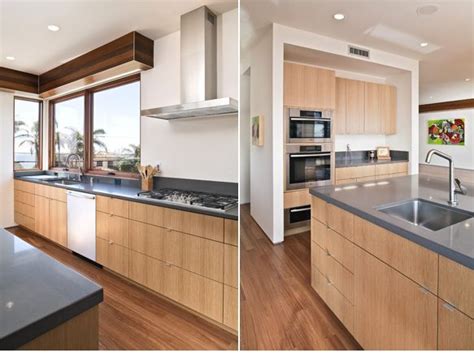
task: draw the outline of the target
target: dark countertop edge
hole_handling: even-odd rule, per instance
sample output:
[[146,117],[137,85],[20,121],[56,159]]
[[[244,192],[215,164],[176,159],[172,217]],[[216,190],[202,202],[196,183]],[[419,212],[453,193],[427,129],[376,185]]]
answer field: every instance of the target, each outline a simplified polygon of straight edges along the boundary
[[119,199],[157,206],[165,207],[184,211],[207,215],[217,217],[233,220],[238,220],[238,207],[236,207],[229,212],[215,212],[197,208],[188,207],[184,205],[164,203],[162,202],[154,201],[144,198],[132,197],[99,191],[94,191],[79,189],[70,186],[64,185],[59,185],[46,182],[38,180],[30,179],[26,179],[22,176],[15,176],[14,179],[48,186],[60,188],[72,191],[80,192],[102,196],[117,198]]
[[316,189],[310,189],[310,193],[314,196],[316,196],[332,204],[358,216],[387,230],[413,242],[421,246],[448,258],[462,265],[474,270],[474,260],[467,256],[445,247],[437,243],[400,228],[393,224],[385,221],[379,218],[375,217],[345,203],[335,199],[323,193],[319,193]]
[[72,319],[77,316],[98,305],[103,301],[103,290],[101,287],[100,289],[78,301],[67,306],[37,321],[32,323],[13,333],[0,339],[0,350],[10,350],[17,349],[45,333]]
[[354,162],[348,164],[344,162],[338,162],[336,159],[335,167],[338,168],[355,167],[359,166],[374,165],[390,164],[399,163],[407,163],[410,161],[408,160],[378,160],[374,161],[366,160],[357,160]]

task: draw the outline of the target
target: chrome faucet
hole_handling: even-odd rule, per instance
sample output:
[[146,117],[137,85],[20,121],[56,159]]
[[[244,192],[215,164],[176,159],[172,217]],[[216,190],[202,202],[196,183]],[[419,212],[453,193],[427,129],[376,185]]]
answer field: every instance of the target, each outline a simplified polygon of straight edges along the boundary
[[[71,168],[71,162],[74,157],[74,159],[77,166],[77,163],[82,161],[80,156],[79,155],[75,153],[72,153],[68,155],[66,159],[66,163],[67,169],[65,170],[70,170]],[[79,166],[78,181],[82,182],[82,180],[85,174],[83,168]]]
[[430,164],[432,158],[434,154],[449,161],[449,199],[448,203],[454,206],[458,205],[457,194],[461,194],[465,195],[467,189],[462,185],[460,180],[454,177],[454,167],[453,158],[449,155],[435,149],[431,149],[427,154],[426,159],[426,163]]
[[349,155],[349,162],[352,162],[352,158],[350,144],[347,144],[346,147],[346,151],[345,158],[347,163],[348,157]]

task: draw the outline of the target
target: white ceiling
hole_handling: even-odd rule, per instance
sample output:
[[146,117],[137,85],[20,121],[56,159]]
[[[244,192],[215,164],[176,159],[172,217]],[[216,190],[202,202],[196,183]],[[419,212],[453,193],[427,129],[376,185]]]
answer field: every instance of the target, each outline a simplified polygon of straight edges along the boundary
[[[415,0],[241,0],[241,50],[249,49],[272,22],[324,35],[370,48],[374,48],[420,60],[420,103],[426,103],[474,97],[474,0],[435,0],[431,1]],[[417,8],[427,4],[435,4],[439,10],[431,15],[417,16]],[[346,17],[343,21],[337,21],[332,18],[335,13],[344,13]],[[422,42],[429,42],[428,47],[423,48],[418,45]],[[465,82],[464,78],[471,78],[471,82]]]
[[[43,73],[71,59],[132,31],[137,31],[151,39],[155,39],[179,30],[180,15],[206,4],[216,15],[237,8],[237,0],[46,0],[0,0],[0,66],[11,68],[36,74]],[[46,27],[51,24],[60,25],[61,31],[51,32]],[[7,55],[15,57],[14,61],[5,60]]]

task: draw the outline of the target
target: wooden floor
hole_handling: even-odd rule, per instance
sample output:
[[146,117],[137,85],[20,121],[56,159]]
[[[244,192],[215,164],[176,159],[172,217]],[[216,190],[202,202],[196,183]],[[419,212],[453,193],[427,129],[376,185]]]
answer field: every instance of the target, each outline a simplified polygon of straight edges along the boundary
[[12,228],[8,230],[67,266],[74,269],[100,285],[104,288],[104,302],[99,305],[99,348],[105,350],[221,350],[237,348],[237,337],[229,333],[145,290],[136,286],[117,276],[79,258],[67,251],[31,233],[20,228]]
[[243,205],[241,209],[241,241],[241,350],[299,350],[362,349],[310,286],[310,232],[289,236],[282,245],[273,245],[251,217],[249,205]]

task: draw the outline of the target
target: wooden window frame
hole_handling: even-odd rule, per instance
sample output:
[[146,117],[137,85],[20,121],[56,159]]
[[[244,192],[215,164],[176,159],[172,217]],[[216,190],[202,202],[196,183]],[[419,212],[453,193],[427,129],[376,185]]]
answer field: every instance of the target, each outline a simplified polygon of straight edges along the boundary
[[[54,167],[55,155],[54,143],[55,131],[55,113],[54,108],[55,104],[75,98],[84,96],[84,174],[92,176],[98,176],[127,179],[139,179],[139,173],[133,173],[116,171],[112,173],[107,171],[98,170],[93,168],[93,143],[92,138],[94,117],[93,119],[93,95],[98,92],[118,87],[135,82],[140,82],[140,74],[135,74],[87,89],[54,99],[49,102],[49,164],[48,169],[54,171],[63,171],[80,172],[76,169],[65,170],[68,168]],[[141,120],[139,116],[139,123],[141,126]],[[140,137],[140,145],[141,143],[141,135]]]
[[[13,105],[13,123],[14,121],[13,128],[13,172],[35,171],[39,171],[43,169],[42,163],[43,161],[43,100],[33,98],[18,96],[14,96]],[[16,153],[15,144],[16,140],[15,131],[15,112],[16,104],[15,104],[17,100],[21,100],[26,101],[39,103],[39,116],[38,114],[39,123],[38,127],[39,131],[39,154],[37,157],[37,168],[29,168],[15,169],[15,151]]]

